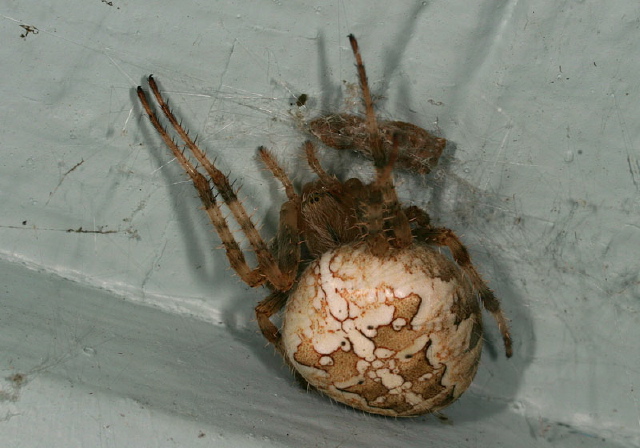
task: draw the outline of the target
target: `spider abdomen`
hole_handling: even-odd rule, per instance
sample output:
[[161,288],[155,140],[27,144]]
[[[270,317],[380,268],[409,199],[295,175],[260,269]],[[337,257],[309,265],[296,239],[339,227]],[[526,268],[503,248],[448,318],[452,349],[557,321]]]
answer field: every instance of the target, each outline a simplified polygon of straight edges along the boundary
[[470,385],[475,375],[481,354],[482,338],[481,312],[474,289],[455,263],[429,246],[415,245],[408,248],[391,250],[383,257],[373,256],[364,242],[340,247],[324,254],[308,266],[287,302],[282,333],[285,356],[298,372],[314,387],[338,401],[368,412],[392,416],[410,416],[436,411],[456,400]]

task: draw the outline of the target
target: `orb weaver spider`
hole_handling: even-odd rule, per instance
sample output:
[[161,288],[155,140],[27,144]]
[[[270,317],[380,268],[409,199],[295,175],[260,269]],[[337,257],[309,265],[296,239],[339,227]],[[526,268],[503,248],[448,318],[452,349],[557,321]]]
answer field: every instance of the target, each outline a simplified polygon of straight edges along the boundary
[[[327,146],[339,149],[353,149],[372,159],[376,174],[369,184],[354,177],[343,182],[323,169],[316,153],[316,145],[308,139],[303,145],[307,161],[317,178],[298,190],[268,148],[258,147],[258,154],[269,171],[282,185],[288,200],[280,206],[279,225],[274,241],[269,245],[260,235],[228,179],[203,152],[172,113],[152,75],[148,79],[149,87],[164,116],[184,144],[184,151],[161,123],[141,86],[136,92],[155,129],[192,181],[226,251],[228,262],[241,279],[251,287],[266,286],[270,294],[255,307],[261,333],[308,384],[338,401],[363,411],[392,416],[410,416],[437,411],[455,401],[470,385],[479,365],[483,333],[480,301],[493,316],[501,332],[507,357],[512,356],[512,342],[507,322],[497,298],[473,266],[468,251],[451,229],[432,226],[427,212],[415,206],[402,206],[396,194],[392,172],[395,165],[425,174],[436,164],[447,142],[412,124],[398,121],[381,121],[377,118],[357,40],[349,34],[349,41],[355,58],[365,115],[331,114],[311,120],[308,130]],[[219,196],[241,229],[256,256],[257,266],[250,267],[220,208]],[[270,319],[284,308],[281,330]],[[441,253],[440,247],[448,248],[451,258]]]

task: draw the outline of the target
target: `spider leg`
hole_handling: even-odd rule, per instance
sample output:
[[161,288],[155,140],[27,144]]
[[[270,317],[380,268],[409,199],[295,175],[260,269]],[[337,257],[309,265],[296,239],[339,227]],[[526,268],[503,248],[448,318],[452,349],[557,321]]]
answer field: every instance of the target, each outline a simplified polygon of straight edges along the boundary
[[414,205],[405,208],[404,211],[406,215],[409,220],[416,223],[419,228],[425,228],[430,227],[430,217],[427,212]]
[[[289,275],[295,275],[300,261],[300,252],[298,222],[300,206],[300,197],[296,192],[290,179],[271,153],[264,147],[260,147],[258,151],[260,156],[266,167],[270,170],[274,177],[281,182],[289,199],[281,208],[278,232],[276,239],[275,248],[279,266],[281,270]],[[284,355],[281,343],[281,335],[278,329],[269,318],[281,310],[286,303],[288,296],[287,291],[274,291],[256,306],[255,311],[258,324],[263,335],[280,353]]]
[[265,166],[270,170],[274,177],[281,182],[285,190],[285,192],[289,200],[299,200],[299,197],[295,190],[291,181],[284,170],[277,162],[269,150],[263,146],[258,148],[258,152]]
[[[397,247],[407,247],[412,243],[413,237],[408,219],[401,208],[393,182],[392,172],[399,153],[398,135],[393,137],[393,145],[386,165],[376,168],[376,178],[369,187],[370,197],[365,207],[367,211],[366,215],[367,221],[368,238],[374,253],[380,255],[388,249],[390,243]],[[385,232],[390,233],[389,237],[385,236]]]
[[304,144],[305,153],[306,155],[308,164],[313,171],[325,185],[332,186],[340,182],[334,177],[328,174],[322,167],[316,155],[315,148],[314,144],[308,140]]
[[288,290],[292,285],[295,277],[282,272],[273,256],[240,202],[227,177],[211,163],[202,151],[191,138],[176,118],[161,95],[153,77],[149,76],[148,80],[150,88],[165,116],[177,133],[206,172],[249,241],[255,252],[258,260],[258,267],[252,270],[248,265],[239,246],[235,240],[216,201],[208,180],[195,167],[185,156],[183,152],[160,123],[157,116],[151,107],[143,89],[139,86],[136,92],[153,125],[159,133],[178,161],[193,181],[212,223],[216,229],[225,247],[228,259],[231,265],[245,282],[251,286],[257,286],[264,282],[264,277],[279,290]]
[[371,186],[369,202],[368,221],[369,241],[375,254],[382,254],[387,250],[389,242],[383,235],[384,229],[384,221],[389,220],[393,235],[394,245],[401,247],[405,247],[412,243],[412,236],[408,220],[402,211],[393,185],[392,170],[399,156],[399,134],[394,134],[392,138],[392,149],[388,157],[384,150],[384,139],[378,124],[368,82],[366,72],[355,36],[350,34],[349,39],[356,62],[358,74],[365,110],[365,120],[371,153],[377,173],[376,180]]
[[257,305],[255,309],[259,327],[263,335],[268,342],[274,345],[277,351],[282,355],[285,362],[291,369],[296,378],[304,389],[310,389],[309,384],[296,369],[284,352],[284,349],[282,345],[281,334],[278,328],[271,322],[270,317],[279,312],[285,305],[289,295],[285,292],[275,291]]
[[300,213],[301,202],[300,197],[296,192],[291,181],[270,152],[264,147],[260,147],[258,151],[265,165],[279,181],[283,184],[286,193],[289,200],[281,206],[278,231],[276,237],[275,250],[279,268],[285,275],[291,278],[295,278],[300,260],[300,234],[298,222]]
[[257,305],[255,309],[257,319],[259,327],[263,335],[268,342],[272,343],[279,352],[282,352],[281,339],[281,335],[279,329],[271,322],[270,317],[277,313],[283,308],[286,303],[288,296],[287,292],[275,291]]
[[413,206],[404,210],[407,216],[419,226],[413,231],[417,239],[440,246],[446,246],[450,251],[454,259],[469,277],[472,283],[477,290],[483,305],[487,311],[491,313],[497,324],[502,335],[506,356],[511,357],[513,353],[512,344],[512,340],[507,320],[501,308],[499,300],[495,296],[493,292],[482,278],[473,265],[467,249],[451,229],[440,227],[431,227],[429,224],[429,217],[427,213],[417,207]]
[[365,68],[362,59],[357,41],[354,35],[350,34],[348,37],[351,45],[354,56],[356,60],[356,64],[365,110],[366,126],[369,136],[369,142],[371,152],[376,168],[381,168],[386,164],[387,160],[383,147],[383,139],[378,126]]

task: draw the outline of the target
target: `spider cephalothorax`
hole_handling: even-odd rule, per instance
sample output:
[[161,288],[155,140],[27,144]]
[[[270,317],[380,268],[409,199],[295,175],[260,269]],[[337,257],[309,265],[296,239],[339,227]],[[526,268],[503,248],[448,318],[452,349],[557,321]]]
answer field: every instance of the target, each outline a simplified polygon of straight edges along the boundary
[[[264,146],[257,151],[266,166],[282,184],[288,199],[281,207],[278,231],[273,244],[267,245],[257,231],[226,176],[216,168],[184,130],[162,97],[154,78],[148,77],[150,88],[164,114],[205,174],[190,161],[159,121],[141,86],[137,90],[138,96],[153,125],[191,179],[226,250],[230,264],[244,282],[252,286],[266,285],[272,293],[256,306],[256,316],[263,335],[310,385],[339,401],[364,411],[391,416],[408,416],[437,411],[454,401],[467,389],[476,374],[482,347],[482,318],[478,298],[498,322],[508,358],[512,354],[511,337],[498,301],[471,263],[468,252],[451,229],[431,226],[428,213],[414,206],[403,207],[396,194],[391,173],[394,165],[425,174],[435,165],[447,142],[412,124],[394,121],[378,123],[357,41],[352,34],[349,38],[356,62],[366,115],[329,114],[311,121],[308,129],[324,143],[337,149],[353,148],[374,161],[375,178],[368,184],[354,178],[342,182],[322,169],[312,142],[303,144],[308,164],[319,178],[297,191],[288,176]],[[250,268],[219,207],[216,190],[256,252],[257,266]],[[282,329],[278,329],[269,318],[284,308]],[[438,247],[448,247],[453,260],[440,253]]]

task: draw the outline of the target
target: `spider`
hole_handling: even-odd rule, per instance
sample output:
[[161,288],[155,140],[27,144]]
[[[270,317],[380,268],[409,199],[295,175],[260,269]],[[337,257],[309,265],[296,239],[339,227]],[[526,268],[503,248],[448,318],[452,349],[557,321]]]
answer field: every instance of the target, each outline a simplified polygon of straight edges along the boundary
[[[365,115],[333,114],[310,121],[309,130],[330,147],[355,149],[373,160],[376,175],[368,184],[354,177],[343,182],[324,170],[316,154],[316,145],[308,140],[303,145],[307,161],[317,179],[297,189],[270,151],[261,145],[257,152],[269,171],[282,185],[288,200],[281,205],[278,231],[271,244],[267,244],[256,229],[228,179],[200,149],[171,111],[152,75],[148,77],[149,87],[163,114],[185,145],[179,146],[160,121],[141,86],[136,92],[153,126],[193,182],[206,211],[223,244],[230,264],[239,277],[251,287],[266,286],[271,293],[254,308],[261,333],[309,385],[342,403],[367,412],[391,416],[410,416],[438,411],[453,402],[467,389],[477,372],[482,346],[482,317],[479,302],[493,315],[501,332],[507,357],[512,356],[512,343],[507,322],[497,298],[472,265],[468,251],[451,229],[432,226],[427,212],[415,206],[402,206],[394,188],[392,169],[396,166],[426,173],[435,165],[446,142],[409,122],[378,122],[356,37],[348,37],[355,58]],[[251,268],[222,214],[220,197],[243,232],[256,256],[256,266]],[[279,329],[270,319],[284,308],[282,325]],[[450,257],[441,253],[440,247],[448,248]]]

